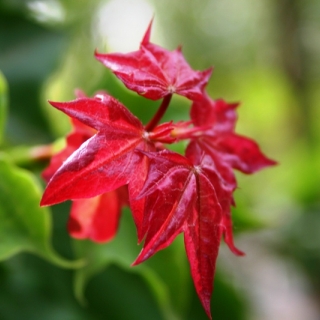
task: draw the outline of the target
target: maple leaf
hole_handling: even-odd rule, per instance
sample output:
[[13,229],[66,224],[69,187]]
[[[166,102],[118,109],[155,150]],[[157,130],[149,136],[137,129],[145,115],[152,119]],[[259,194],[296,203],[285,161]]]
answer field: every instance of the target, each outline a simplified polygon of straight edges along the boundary
[[141,43],[140,50],[125,54],[119,53],[102,54],[95,51],[95,57],[114,73],[125,85],[128,88],[149,99],[156,100],[164,97],[175,92],[192,100],[201,99],[203,90],[209,79],[212,72],[212,68],[204,71],[193,71],[182,55],[180,47],[174,51],[170,51],[149,42],[152,22],[151,22]]
[[[77,200],[72,202],[69,219],[67,225],[69,233],[73,238],[82,239],[88,238],[96,242],[104,242],[112,240],[117,232],[121,211],[123,206],[128,205],[128,197],[126,188],[122,187],[118,189],[92,198]],[[86,141],[93,136],[97,131],[85,125],[76,119],[71,118],[73,130],[66,138],[66,146],[51,158],[49,166],[42,172],[42,177],[48,182],[66,159]],[[77,97],[86,97],[82,94],[77,92]]]
[[195,126],[201,127],[205,126],[210,127],[198,136],[193,137],[193,143],[197,145],[197,148],[193,148],[194,152],[202,153],[202,151],[209,155],[220,173],[220,179],[224,185],[229,185],[231,189],[225,196],[225,201],[221,203],[223,210],[223,216],[222,223],[224,226],[224,238],[230,249],[234,253],[238,255],[245,254],[234,246],[231,215],[230,207],[234,204],[232,193],[236,186],[236,181],[231,169],[234,168],[248,174],[255,172],[265,167],[276,164],[276,162],[264,156],[256,142],[246,137],[238,135],[234,131],[237,118],[236,111],[238,103],[228,104],[223,99],[213,100],[206,94],[203,95],[203,100],[194,102],[191,109],[191,118]]
[[[117,231],[122,206],[129,204],[137,228],[138,242],[144,241],[143,247],[134,264],[138,264],[170,245],[178,234],[183,233],[187,255],[195,288],[207,315],[211,318],[210,304],[216,261],[222,235],[232,251],[240,256],[244,253],[234,246],[232,230],[231,206],[235,205],[233,195],[237,185],[233,169],[237,169],[245,173],[251,173],[276,163],[264,155],[255,141],[235,133],[237,104],[229,104],[222,100],[213,100],[203,91],[213,70],[193,71],[184,58],[180,47],[171,52],[150,42],[152,20],[137,51],[125,54],[118,53],[108,54],[95,53],[95,57],[114,73],[128,88],[147,98],[154,100],[163,98],[161,106],[146,126],[118,101],[104,92],[89,98],[80,92],[77,99],[69,102],[49,102],[72,118],[74,130],[68,137],[65,149],[52,158],[49,168],[44,171],[44,177],[49,181],[40,205],[50,205],[67,200],[73,201],[68,227],[70,234],[78,239],[89,238],[97,242],[103,242],[111,239]],[[174,93],[184,96],[193,101],[191,112],[191,121],[171,122],[159,124],[169,105]],[[166,150],[164,144],[176,142],[183,139],[190,139],[185,156]]]
[[86,199],[76,200],[72,202],[69,220],[67,225],[69,233],[72,237],[79,239],[89,239],[95,242],[101,243],[109,241],[113,239],[117,232],[121,213],[123,206],[128,205],[128,198],[126,185],[117,189],[92,198]]
[[191,141],[187,148],[187,153],[189,158],[193,159],[193,162],[196,163],[199,156],[201,156],[203,152],[207,153],[210,157],[206,158],[207,161],[212,170],[215,170],[217,178],[213,181],[214,185],[221,208],[223,213],[221,225],[224,226],[223,231],[224,239],[231,251],[235,254],[240,256],[245,254],[234,245],[233,235],[231,213],[231,206],[235,205],[233,197],[233,193],[237,186],[236,180],[231,166],[227,163],[220,156],[215,150],[206,146],[201,145],[197,139]]
[[219,181],[216,171],[209,156],[203,153],[201,157],[194,158],[195,163],[185,157],[171,151],[166,150],[156,153],[145,153],[149,159],[149,172],[140,196],[146,198],[143,228],[146,235],[144,246],[134,264],[140,263],[147,259],[157,252],[171,244],[174,239],[179,233],[184,232],[185,245],[193,279],[197,293],[204,308],[210,318],[210,302],[213,286],[212,284],[215,270],[215,265],[222,232],[221,222],[222,216],[222,209],[217,195],[215,186]]
[[222,158],[234,168],[246,173],[253,173],[267,166],[275,165],[276,162],[266,157],[261,151],[257,143],[246,137],[234,133],[235,125],[237,118],[235,110],[238,104],[227,104],[223,99],[213,100],[206,94],[204,94],[202,100],[194,101],[191,110],[191,118],[195,126],[202,126],[212,124],[211,128],[205,131],[198,139],[203,148],[209,150],[216,150],[221,158]]
[[71,119],[73,130],[70,134],[67,135],[66,140],[66,146],[52,157],[51,157],[49,166],[42,172],[42,176],[47,183],[62,164],[76,149],[80,147],[80,145],[94,135],[95,131],[91,128],[83,124],[79,121],[75,119]]
[[120,102],[108,95],[97,95],[93,98],[82,98],[69,102],[62,103],[58,102],[49,102],[55,107],[68,115],[97,130],[96,134],[81,145],[62,165],[49,182],[43,196],[41,204],[46,205],[50,205],[70,199],[80,199],[93,197],[106,192],[115,190],[119,187],[129,183],[131,174],[135,170],[137,165],[140,161],[140,157],[132,151],[138,146],[143,150],[148,143],[144,136],[144,130],[141,122],[126,109]]
[[[143,217],[144,205],[144,199],[136,200],[136,196],[143,186],[148,167],[148,159],[134,151],[138,149],[146,151],[155,151],[155,145],[157,141],[166,143],[175,140],[169,135],[173,127],[171,123],[163,123],[150,132],[146,132],[141,122],[118,101],[107,94],[99,94],[92,98],[82,97],[69,102],[50,102],[53,106],[95,130],[95,134],[79,146],[61,165],[51,178],[42,197],[41,205],[50,205],[69,200],[78,200],[92,198],[115,190],[123,186],[128,185],[130,204],[138,232],[138,241],[142,239],[143,235],[140,231]],[[113,202],[126,203],[122,198],[117,197],[113,194]],[[77,234],[77,225],[73,221],[70,225],[76,227],[69,232]],[[79,214],[78,224],[83,226],[81,214]],[[80,208],[86,205],[75,205]],[[88,233],[84,230],[84,234]]]

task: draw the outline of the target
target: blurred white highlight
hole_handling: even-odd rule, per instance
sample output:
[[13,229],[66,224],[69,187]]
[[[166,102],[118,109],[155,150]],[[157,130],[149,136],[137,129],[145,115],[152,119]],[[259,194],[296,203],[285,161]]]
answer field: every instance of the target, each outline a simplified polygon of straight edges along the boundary
[[59,2],[54,0],[49,0],[45,1],[31,1],[27,3],[27,7],[30,11],[32,15],[37,21],[41,22],[45,22],[54,23],[63,22],[65,19],[65,13],[63,8]]
[[112,0],[104,4],[98,8],[96,22],[94,28],[94,36],[98,36],[98,43],[104,41],[108,46],[108,51],[117,52],[127,52],[137,50],[144,34],[154,14],[154,9],[147,1],[141,0]]

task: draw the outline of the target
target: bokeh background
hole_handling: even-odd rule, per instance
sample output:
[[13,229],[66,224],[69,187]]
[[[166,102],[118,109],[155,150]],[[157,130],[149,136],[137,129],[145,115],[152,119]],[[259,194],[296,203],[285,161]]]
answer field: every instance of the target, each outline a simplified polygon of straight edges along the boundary
[[[150,20],[154,17],[151,41],[169,49],[182,45],[185,57],[194,69],[204,70],[210,66],[215,67],[208,89],[212,97],[241,102],[237,131],[257,140],[265,154],[279,162],[278,166],[264,170],[252,176],[237,175],[239,187],[235,194],[237,205],[233,212],[237,246],[246,252],[246,257],[234,257],[222,243],[219,258],[212,305],[213,318],[217,320],[302,320],[320,320],[320,61],[320,0],[109,0],[0,0],[0,69],[8,81],[10,105],[4,148],[15,157],[17,163],[38,175],[45,165],[29,166],[15,151],[21,147],[48,144],[63,136],[70,129],[68,119],[48,105],[47,100],[66,101],[74,98],[74,88],[80,88],[90,95],[101,89],[106,90],[121,101],[146,123],[159,103],[148,101],[130,92],[92,56],[96,48],[102,52],[127,52],[136,50]],[[0,263],[0,320],[82,320],[207,319],[193,289],[181,237],[171,247],[159,253],[142,267],[129,267],[140,249],[136,244],[134,227],[128,212],[124,212],[119,235],[113,244],[95,245],[85,241],[71,241],[66,231],[69,203],[52,207],[52,243],[57,252],[70,260],[84,253],[91,258],[91,265],[79,271],[60,268],[34,255],[22,253]],[[165,119],[179,120],[188,118],[190,101],[176,96]]]

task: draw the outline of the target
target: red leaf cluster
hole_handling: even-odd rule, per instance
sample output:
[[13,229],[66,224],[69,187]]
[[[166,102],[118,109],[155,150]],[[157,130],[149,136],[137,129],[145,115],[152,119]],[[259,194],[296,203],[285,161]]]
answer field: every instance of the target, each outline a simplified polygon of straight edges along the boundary
[[[115,236],[117,229],[122,207],[126,205],[130,206],[137,230],[138,242],[144,241],[143,247],[134,264],[139,264],[171,244],[178,234],[183,233],[192,276],[198,296],[207,314],[211,319],[210,305],[216,261],[222,235],[233,253],[240,255],[244,254],[233,244],[231,208],[234,204],[233,193],[237,186],[233,168],[248,174],[276,163],[266,158],[253,140],[235,133],[237,104],[230,104],[222,100],[212,100],[204,90],[211,74],[211,69],[202,72],[192,70],[182,55],[180,48],[171,52],[150,42],[151,23],[137,51],[126,54],[105,54],[95,53],[97,59],[113,72],[128,88],[152,100],[163,98],[161,105],[149,123],[145,125],[117,100],[105,93],[100,93],[91,98],[79,93],[77,99],[69,102],[49,102],[56,108],[68,115],[72,120],[74,131],[66,137],[66,147],[52,158],[50,165],[42,174],[48,183],[40,205],[51,205],[68,200],[73,200],[68,228],[71,235],[78,239],[88,238],[97,242],[109,241]],[[169,105],[173,92],[182,95],[192,100],[189,122],[159,123]],[[189,143],[184,156],[168,150],[164,145],[188,138]]]

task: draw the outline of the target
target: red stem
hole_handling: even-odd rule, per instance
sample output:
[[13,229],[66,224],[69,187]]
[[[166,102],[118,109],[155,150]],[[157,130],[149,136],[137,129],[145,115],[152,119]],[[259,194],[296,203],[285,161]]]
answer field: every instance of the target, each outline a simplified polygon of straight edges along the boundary
[[165,96],[158,110],[154,116],[150,121],[145,127],[145,130],[148,131],[148,132],[153,130],[159,122],[165,113],[170,103],[172,96],[172,94],[169,94]]

